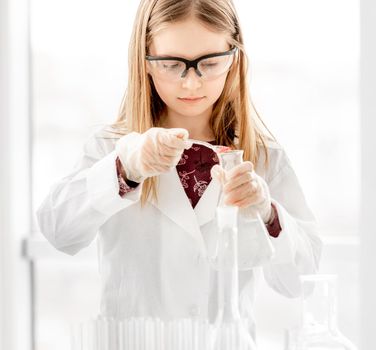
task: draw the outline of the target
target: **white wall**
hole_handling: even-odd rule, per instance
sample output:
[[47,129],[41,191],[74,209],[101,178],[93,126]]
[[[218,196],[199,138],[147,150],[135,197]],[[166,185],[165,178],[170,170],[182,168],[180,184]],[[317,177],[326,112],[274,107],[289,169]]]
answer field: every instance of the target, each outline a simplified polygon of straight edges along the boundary
[[360,223],[361,243],[360,275],[361,277],[361,326],[362,350],[376,349],[375,321],[376,309],[376,234],[375,216],[376,212],[376,140],[375,136],[376,128],[376,88],[375,84],[376,78],[376,50],[375,46],[376,40],[376,3],[372,0],[361,0],[361,109],[361,156],[362,160],[361,165],[362,174],[361,179],[361,201],[360,205],[361,211]]

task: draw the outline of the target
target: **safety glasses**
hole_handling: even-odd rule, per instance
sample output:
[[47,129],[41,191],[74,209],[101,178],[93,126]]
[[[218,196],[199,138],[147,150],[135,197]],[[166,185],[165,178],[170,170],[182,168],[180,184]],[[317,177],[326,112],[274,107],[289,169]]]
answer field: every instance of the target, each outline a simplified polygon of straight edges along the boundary
[[234,60],[234,54],[237,50],[237,47],[234,47],[228,51],[210,54],[202,56],[194,60],[189,60],[179,57],[146,56],[146,57],[151,73],[160,79],[170,81],[178,81],[186,76],[190,68],[193,67],[197,75],[204,80],[209,80],[220,76],[229,70]]

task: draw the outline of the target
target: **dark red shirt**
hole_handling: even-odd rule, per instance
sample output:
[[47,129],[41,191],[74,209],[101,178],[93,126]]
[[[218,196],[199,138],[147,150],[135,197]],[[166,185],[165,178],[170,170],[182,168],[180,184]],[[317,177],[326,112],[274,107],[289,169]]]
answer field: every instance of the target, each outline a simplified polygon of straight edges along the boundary
[[[207,147],[195,144],[193,144],[192,147],[184,151],[180,160],[176,167],[176,169],[182,185],[194,209],[212,179],[210,173],[211,168],[216,164],[220,164],[218,158],[215,152],[211,149]],[[210,142],[213,144],[216,142]]]
[[[189,200],[194,209],[212,179],[210,172],[212,166],[219,163],[216,153],[210,148],[196,144],[193,144],[191,148],[184,151],[180,160],[176,167],[176,169],[182,185]],[[138,184],[128,180],[125,181],[121,174],[121,164],[119,158],[117,157],[116,161],[119,186],[119,194],[122,198],[127,193],[134,190]],[[272,203],[272,209],[275,215],[274,220],[270,223],[266,225],[269,233],[272,237],[278,237],[281,230],[279,219],[275,206]],[[209,143],[215,144],[215,142],[213,141]]]

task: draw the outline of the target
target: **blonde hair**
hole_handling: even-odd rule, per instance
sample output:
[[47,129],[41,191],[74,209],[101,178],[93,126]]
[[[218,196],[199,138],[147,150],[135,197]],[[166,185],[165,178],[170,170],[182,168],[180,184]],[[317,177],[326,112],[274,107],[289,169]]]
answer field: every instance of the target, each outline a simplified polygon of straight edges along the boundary
[[[232,0],[141,0],[137,12],[129,45],[129,71],[128,86],[123,98],[117,120],[111,125],[118,133],[123,135],[133,131],[142,133],[152,127],[159,126],[161,116],[167,108],[156,91],[152,81],[146,70],[145,57],[154,37],[166,24],[185,20],[193,16],[205,25],[218,32],[224,33],[229,39],[229,45],[238,47],[238,52],[228,73],[222,94],[213,106],[210,125],[215,136],[216,143],[244,150],[244,160],[250,160],[256,167],[259,157],[259,152],[262,147],[265,153],[265,165],[268,166],[268,153],[265,140],[270,139],[276,140],[264,123],[254,107],[250,97],[247,79],[248,61],[243,44],[243,39],[238,17]],[[157,177],[145,179],[140,202],[144,205],[151,194],[157,201]],[[271,137],[261,130],[261,122]]]

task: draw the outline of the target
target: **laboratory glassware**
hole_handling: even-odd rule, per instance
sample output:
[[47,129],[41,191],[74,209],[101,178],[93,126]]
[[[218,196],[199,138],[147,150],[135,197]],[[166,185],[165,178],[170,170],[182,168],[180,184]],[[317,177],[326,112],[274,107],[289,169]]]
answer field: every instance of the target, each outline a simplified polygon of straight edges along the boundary
[[292,329],[286,330],[286,343],[285,350],[357,350],[356,346],[339,331],[337,320],[337,275],[333,274],[315,274],[313,275],[304,275],[300,276],[302,292],[301,301],[301,319],[299,327]]
[[120,319],[108,317],[99,316],[83,322],[72,324],[71,331],[71,350],[206,350],[209,339],[211,324],[206,319],[191,319],[187,318],[181,319],[163,320],[156,317],[135,317]]
[[[218,243],[217,262],[218,270],[217,274],[218,278],[218,309],[212,333],[210,339],[209,350],[256,350],[256,345],[250,333],[247,328],[247,321],[240,316],[239,308],[238,275],[238,243],[237,238],[238,232],[237,227],[238,211],[238,207],[224,204],[224,196],[222,191],[218,207],[216,212],[218,231]],[[242,162],[243,150],[232,150],[228,149],[223,152],[217,152],[221,166],[226,172]],[[222,185],[227,181],[224,177]]]

